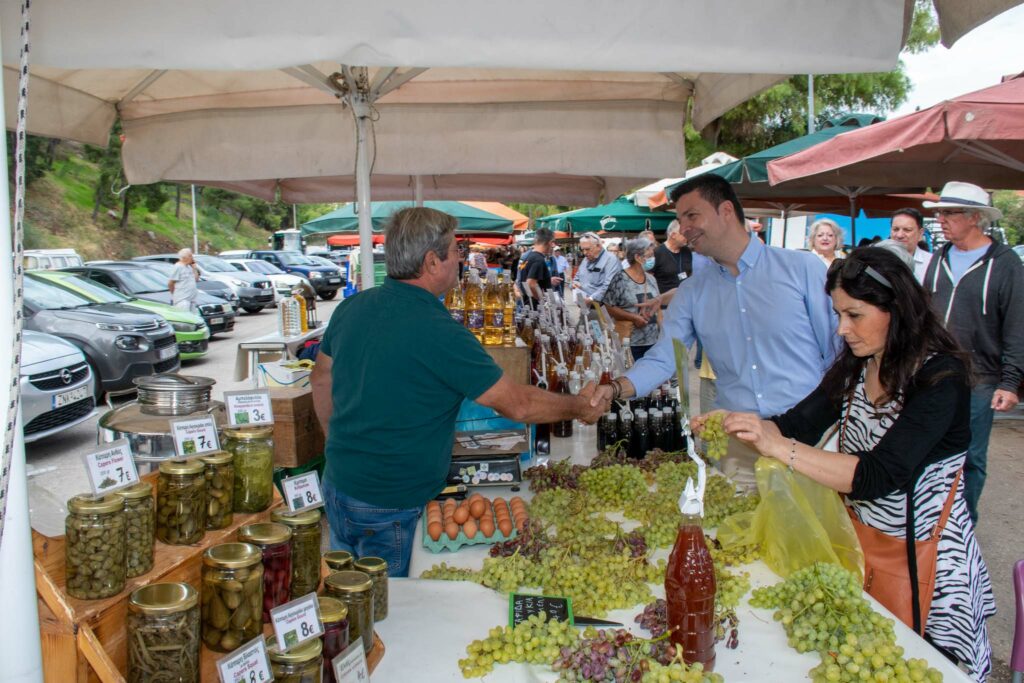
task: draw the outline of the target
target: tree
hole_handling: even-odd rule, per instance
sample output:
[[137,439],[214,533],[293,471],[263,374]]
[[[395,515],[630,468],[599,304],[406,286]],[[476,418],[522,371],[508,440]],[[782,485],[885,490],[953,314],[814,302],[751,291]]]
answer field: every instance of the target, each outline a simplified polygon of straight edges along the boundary
[[[111,132],[107,148],[101,148],[90,145],[85,145],[85,158],[97,165],[99,173],[94,192],[94,206],[92,216],[94,222],[97,218],[102,207],[114,207],[117,201],[123,202],[126,208],[130,202],[126,195],[122,196],[117,194],[117,190],[121,187],[122,168],[120,156],[121,142],[120,123],[117,122]],[[122,216],[122,225],[126,224],[127,217]]]
[[[32,135],[26,135],[25,164],[26,185],[30,185],[34,181],[43,176],[53,166],[55,146],[59,141]],[[15,134],[7,131],[7,160],[9,177],[13,183],[15,170],[14,166],[15,152]]]
[[1024,195],[1015,191],[996,191],[993,196],[993,205],[1001,210],[1004,217],[999,221],[999,225],[1006,231],[1007,244],[1011,246],[1022,243],[1024,239]]

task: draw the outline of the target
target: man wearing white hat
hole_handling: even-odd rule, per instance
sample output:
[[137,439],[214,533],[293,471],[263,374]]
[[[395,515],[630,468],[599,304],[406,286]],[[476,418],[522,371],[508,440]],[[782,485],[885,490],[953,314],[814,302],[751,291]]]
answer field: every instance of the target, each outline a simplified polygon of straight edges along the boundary
[[938,202],[923,202],[924,207],[932,209],[948,242],[932,259],[925,274],[924,285],[932,294],[932,306],[964,349],[970,354],[976,383],[971,396],[971,441],[965,466],[965,496],[972,519],[977,521],[977,507],[986,476],[988,442],[995,411],[1010,411],[1019,401],[1017,391],[1024,376],[1024,265],[1011,249],[990,239],[985,233],[991,222],[1002,217],[985,190],[972,184],[952,181],[946,184]]

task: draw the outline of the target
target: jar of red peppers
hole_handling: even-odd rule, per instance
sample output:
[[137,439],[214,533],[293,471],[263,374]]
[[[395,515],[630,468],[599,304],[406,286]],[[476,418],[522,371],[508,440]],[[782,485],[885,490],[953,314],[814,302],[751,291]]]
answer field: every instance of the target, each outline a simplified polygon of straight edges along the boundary
[[361,637],[365,653],[369,653],[373,646],[374,633],[373,628],[374,621],[373,584],[369,576],[362,571],[341,571],[332,574],[325,579],[325,591],[328,596],[340,600],[348,609],[350,643]]
[[323,678],[323,683],[336,683],[332,664],[332,660],[349,646],[349,633],[348,610],[347,606],[338,600],[333,598],[322,596],[318,598],[320,615],[324,630],[321,638],[323,642],[324,671]]
[[267,624],[270,620],[270,610],[289,601],[292,570],[291,545],[291,530],[285,525],[274,523],[253,523],[241,527],[238,532],[238,541],[245,543],[249,543],[259,548],[262,554],[262,562],[264,569],[263,620]]
[[325,553],[323,558],[329,569],[331,574],[341,571],[348,571],[353,569],[353,556],[350,552],[343,550],[338,550]]
[[379,622],[384,620],[388,614],[388,563],[382,557],[366,556],[360,558],[354,562],[354,569],[366,573],[371,579],[373,583],[374,621]]
[[291,596],[296,598],[318,590],[320,582],[321,514],[319,509],[314,509],[291,513],[283,509],[271,512],[271,521],[288,526],[292,532],[291,544],[292,548],[292,573]]

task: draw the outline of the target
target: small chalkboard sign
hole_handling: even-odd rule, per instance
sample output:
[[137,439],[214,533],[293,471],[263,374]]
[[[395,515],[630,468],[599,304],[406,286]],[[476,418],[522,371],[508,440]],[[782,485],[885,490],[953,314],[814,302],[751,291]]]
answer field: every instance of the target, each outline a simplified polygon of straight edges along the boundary
[[510,623],[513,627],[526,620],[532,615],[539,614],[545,612],[549,620],[562,621],[568,621],[570,625],[574,624],[571,598],[565,597],[512,593],[510,597]]

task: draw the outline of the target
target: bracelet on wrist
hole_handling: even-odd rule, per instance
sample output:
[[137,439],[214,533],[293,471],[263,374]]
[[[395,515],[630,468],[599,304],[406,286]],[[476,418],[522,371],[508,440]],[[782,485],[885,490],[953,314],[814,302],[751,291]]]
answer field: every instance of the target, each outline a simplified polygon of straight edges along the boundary
[[617,400],[620,398],[622,389],[617,379],[611,381],[611,385],[613,393],[612,400]]

